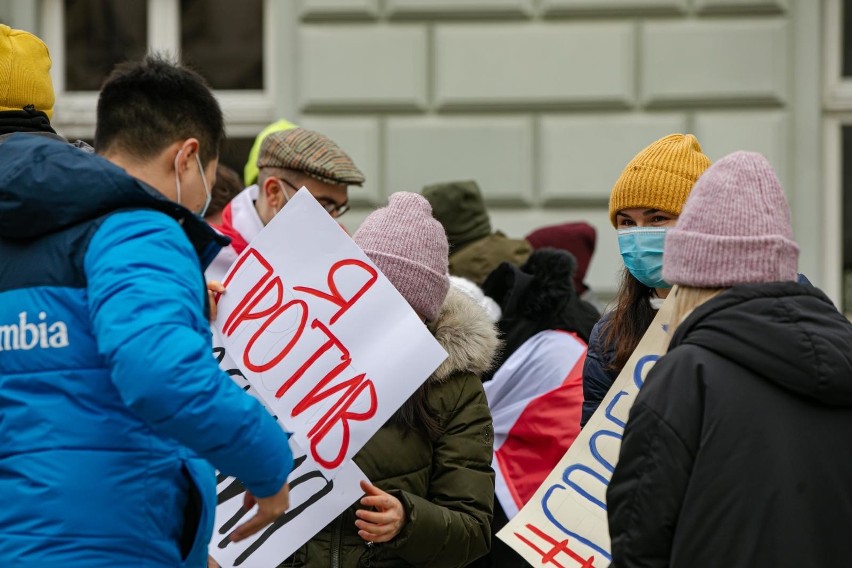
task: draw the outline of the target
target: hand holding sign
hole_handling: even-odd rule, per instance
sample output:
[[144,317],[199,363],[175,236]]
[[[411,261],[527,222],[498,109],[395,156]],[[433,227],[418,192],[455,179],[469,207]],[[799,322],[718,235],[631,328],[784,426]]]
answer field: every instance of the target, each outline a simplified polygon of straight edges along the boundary
[[207,284],[208,301],[210,312],[209,318],[211,322],[215,321],[217,314],[217,299],[220,294],[224,293],[225,289],[221,283],[217,281],[209,281]]
[[286,512],[289,506],[289,484],[285,484],[279,492],[271,496],[264,498],[256,498],[249,492],[245,492],[244,503],[244,508],[249,511],[256,503],[258,506],[258,511],[250,520],[236,528],[230,535],[230,539],[234,542],[238,542],[254,534],[274,521],[285,512]]
[[367,495],[359,502],[364,506],[375,510],[360,509],[355,512],[359,519],[354,523],[359,530],[358,535],[367,542],[381,543],[390,541],[401,531],[407,521],[403,506],[397,498],[383,491],[366,480],[362,480],[360,484],[362,489]]

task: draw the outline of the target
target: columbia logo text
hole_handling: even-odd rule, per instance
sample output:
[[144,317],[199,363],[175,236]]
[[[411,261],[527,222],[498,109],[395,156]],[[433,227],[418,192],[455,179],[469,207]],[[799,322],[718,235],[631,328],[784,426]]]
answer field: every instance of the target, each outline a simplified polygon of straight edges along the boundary
[[38,322],[29,322],[27,312],[21,312],[17,323],[0,325],[0,351],[42,349],[67,347],[69,345],[67,323],[60,321],[51,323],[47,322],[47,314],[39,311]]

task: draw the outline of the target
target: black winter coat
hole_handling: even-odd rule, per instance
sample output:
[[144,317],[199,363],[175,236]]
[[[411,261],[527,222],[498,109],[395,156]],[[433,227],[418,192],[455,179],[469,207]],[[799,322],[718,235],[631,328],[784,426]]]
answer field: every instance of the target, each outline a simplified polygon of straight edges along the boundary
[[630,413],[619,458],[607,495],[614,568],[645,567],[806,567],[852,565],[852,356],[852,326],[820,291],[793,282],[736,286],[699,307],[677,328],[667,354],[653,367]]
[[580,298],[573,285],[573,276],[576,269],[576,260],[569,252],[546,247],[532,253],[527,261],[519,267],[505,261],[489,275],[482,286],[483,293],[494,300],[501,307],[502,315],[497,325],[504,345],[495,359],[492,371],[486,374],[482,380],[490,380],[502,364],[531,337],[544,330],[560,330],[577,334],[584,342],[589,342],[592,331],[601,316],[595,307]]

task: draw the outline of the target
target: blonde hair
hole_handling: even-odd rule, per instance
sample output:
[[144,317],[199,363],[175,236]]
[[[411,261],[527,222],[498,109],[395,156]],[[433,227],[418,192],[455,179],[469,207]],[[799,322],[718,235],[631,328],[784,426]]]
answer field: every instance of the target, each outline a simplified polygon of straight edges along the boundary
[[671,293],[674,294],[672,314],[669,323],[669,339],[671,339],[679,325],[696,309],[703,304],[727,289],[725,288],[700,288],[685,286],[678,286],[673,289]]

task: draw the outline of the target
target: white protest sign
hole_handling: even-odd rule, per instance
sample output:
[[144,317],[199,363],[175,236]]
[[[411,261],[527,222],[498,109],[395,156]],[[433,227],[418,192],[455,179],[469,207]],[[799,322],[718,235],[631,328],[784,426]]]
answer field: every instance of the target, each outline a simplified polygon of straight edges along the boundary
[[213,352],[222,369],[249,394],[258,399],[286,430],[295,433],[290,441],[296,463],[290,477],[290,508],[266,529],[240,543],[230,543],[227,534],[254,514],[242,509],[244,489],[236,479],[219,475],[215,529],[209,550],[220,566],[276,567],[362,495],[359,482],[367,477],[350,459],[446,358],[446,353],[400,295],[320,205],[304,189],[298,192],[235,263],[223,282],[227,290],[218,300],[218,316],[213,328]]
[[666,330],[671,315],[672,303],[669,298],[664,304],[599,407],[559,463],[525,506],[497,535],[532,565],[548,564],[557,567],[606,568],[611,562],[611,553],[606,506],[606,491],[617,461],[624,429],[630,409],[650,369],[663,353],[668,342]]
[[[360,488],[360,480],[368,478],[352,460],[346,460],[335,479],[327,480],[323,475],[319,466],[290,438],[290,445],[294,458],[294,469],[288,477],[290,505],[287,512],[270,525],[247,539],[238,543],[231,542],[228,536],[236,527],[256,514],[257,508],[247,511],[242,507],[245,489],[237,479],[218,473],[217,478],[218,505],[216,509],[213,535],[209,547],[210,553],[221,567],[265,568],[281,564],[294,552],[359,498],[363,493]],[[220,333],[213,328],[213,353],[222,368],[244,391],[263,402],[222,345]]]
[[351,458],[448,356],[400,294],[308,192],[302,188],[234,263],[223,283],[227,290],[218,301],[217,327],[225,347],[258,394],[329,479]]

